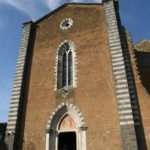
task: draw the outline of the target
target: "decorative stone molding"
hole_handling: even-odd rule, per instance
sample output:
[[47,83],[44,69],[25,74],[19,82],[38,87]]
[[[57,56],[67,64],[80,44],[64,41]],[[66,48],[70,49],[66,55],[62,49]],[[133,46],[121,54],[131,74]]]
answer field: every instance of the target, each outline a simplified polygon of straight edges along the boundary
[[62,30],[66,30],[72,27],[73,25],[73,20],[70,18],[65,18],[65,19],[61,21],[60,26],[60,27]]
[[71,41],[70,40],[66,40],[60,44],[57,50],[56,56],[56,60],[54,69],[55,75],[55,82],[54,91],[56,91],[58,89],[57,84],[57,80],[58,70],[58,66],[59,52],[60,54],[63,49],[63,45],[66,43],[68,43],[71,53],[72,51],[73,59],[73,63],[72,61],[73,65],[73,85],[71,86],[76,87],[77,85],[77,59],[76,48],[75,44]]
[[56,108],[52,113],[52,114],[49,119],[46,129],[46,131],[52,130],[56,130],[56,127],[59,121],[65,114],[69,112],[74,116],[76,117],[74,118],[78,118],[77,123],[78,126],[81,127],[86,127],[86,124],[84,118],[81,113],[79,109],[72,104],[71,104],[67,102],[64,102],[62,103],[56,107]]
[[51,115],[46,128],[46,150],[49,150],[49,147],[52,150],[57,150],[58,148],[58,144],[59,130],[58,132],[59,125],[63,117],[67,114],[68,114],[72,117],[76,124],[77,128],[77,129],[73,131],[76,133],[77,139],[77,145],[78,149],[85,150],[86,150],[86,133],[87,127],[84,118],[81,113],[79,109],[72,104],[71,104],[67,102],[66,103],[62,103],[56,107],[56,108],[52,113],[52,115]]

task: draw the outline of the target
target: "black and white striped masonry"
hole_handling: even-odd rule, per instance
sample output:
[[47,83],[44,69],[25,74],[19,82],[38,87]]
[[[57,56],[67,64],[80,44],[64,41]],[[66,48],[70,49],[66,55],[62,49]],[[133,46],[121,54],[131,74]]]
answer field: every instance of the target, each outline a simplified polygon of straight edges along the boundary
[[116,97],[118,106],[118,110],[120,121],[120,125],[122,138],[123,148],[125,150],[137,150],[138,148],[136,136],[135,127],[133,116],[133,112],[131,102],[131,98],[129,89],[128,85],[128,81],[127,77],[126,70],[125,61],[128,61],[129,58],[124,59],[120,36],[119,32],[119,28],[118,24],[120,23],[120,20],[117,15],[117,9],[118,2],[115,0],[107,0],[103,2],[105,10],[105,15],[108,31],[109,46],[111,58],[112,60],[112,66],[116,92]]
[[141,150],[147,150],[146,142],[145,138],[145,134],[144,132],[142,120],[140,112],[139,102],[135,85],[134,75],[133,74],[131,62],[128,48],[126,32],[124,28],[125,27],[120,27],[120,34],[121,42],[123,53],[124,60],[125,64],[127,78],[129,90],[130,95],[131,103],[133,114],[134,123],[135,127],[137,141],[138,145],[138,149]]
[[27,58],[27,54],[29,47],[30,32],[32,27],[32,22],[27,22],[29,23],[25,23],[23,27],[23,33],[20,47],[19,56],[17,61],[15,77],[13,85],[11,100],[9,112],[8,123],[7,122],[6,138],[5,140],[8,146],[8,149],[11,150],[13,149],[13,147],[17,130],[21,115],[21,106],[23,99],[23,97],[22,92],[24,87],[23,83],[24,81],[25,67]]

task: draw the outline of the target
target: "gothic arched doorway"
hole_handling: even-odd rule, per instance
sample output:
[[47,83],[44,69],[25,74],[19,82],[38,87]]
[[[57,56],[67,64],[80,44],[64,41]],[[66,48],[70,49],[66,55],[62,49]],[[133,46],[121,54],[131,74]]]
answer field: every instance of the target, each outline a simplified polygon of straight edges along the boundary
[[74,132],[61,132],[63,133],[59,133],[58,140],[58,150],[76,150],[76,133]]
[[65,103],[61,103],[57,108],[52,114],[49,121],[48,121],[46,137],[46,150],[86,150],[86,128],[87,130],[84,119],[81,114],[80,112],[76,107],[71,104]]
[[77,150],[76,148],[77,146],[77,142],[76,144],[77,138],[76,140],[77,136],[76,137],[77,131],[76,124],[75,122],[69,114],[66,114],[62,119],[59,126],[58,131],[58,150]]

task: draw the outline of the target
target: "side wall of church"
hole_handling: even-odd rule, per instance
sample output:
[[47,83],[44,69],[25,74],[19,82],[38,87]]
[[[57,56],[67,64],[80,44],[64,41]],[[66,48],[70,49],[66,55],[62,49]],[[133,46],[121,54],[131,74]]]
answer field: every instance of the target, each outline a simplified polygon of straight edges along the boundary
[[[30,78],[28,94],[24,133],[24,141],[23,148],[24,150],[45,149],[46,138],[46,134],[45,132],[48,121],[52,113],[59,104],[63,102],[69,102],[76,106],[82,113],[85,119],[87,127],[87,150],[93,150],[108,149],[113,149],[118,150],[122,149],[119,121],[113,76],[108,44],[107,29],[103,5],[68,5],[40,21],[36,23],[36,27],[35,44],[34,44]],[[62,91],[55,91],[56,83],[55,78],[56,74],[55,73],[57,49],[61,43],[66,40],[70,40],[75,44],[77,56],[77,60],[76,69],[77,73],[76,78],[76,88],[70,89],[68,95],[64,98]],[[73,26],[69,29],[65,31],[60,29],[60,22],[66,18],[71,18],[73,21]]]
[[[149,118],[150,114],[150,96],[144,87],[141,80],[140,75],[138,71],[137,60],[134,52],[133,47],[131,44],[131,38],[128,34],[127,38],[128,36],[128,41],[130,53],[130,56],[132,64],[133,71],[134,75],[135,83],[137,91],[137,95],[139,100],[139,104],[141,113],[142,123],[144,131],[145,137],[147,148],[148,149],[150,149],[150,116]],[[143,50],[145,49],[144,45],[142,49],[142,47],[140,47],[142,51]]]
[[150,112],[150,96],[146,90],[145,91],[144,87],[140,81],[136,81],[136,86],[139,99],[139,103],[141,112],[142,122],[143,120],[143,125],[145,136],[147,147],[147,149],[150,149],[150,116],[149,118]]

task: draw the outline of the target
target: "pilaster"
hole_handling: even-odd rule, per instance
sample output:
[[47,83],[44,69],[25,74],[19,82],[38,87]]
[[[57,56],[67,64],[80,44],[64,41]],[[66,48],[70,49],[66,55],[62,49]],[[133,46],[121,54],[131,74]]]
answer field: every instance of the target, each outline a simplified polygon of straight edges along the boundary
[[133,116],[133,113],[131,103],[131,98],[129,89],[128,85],[128,81],[126,71],[131,72],[126,66],[125,61],[127,62],[129,58],[128,57],[124,58],[123,53],[120,36],[119,29],[120,20],[117,13],[118,9],[118,5],[117,1],[113,0],[104,0],[103,2],[105,10],[105,14],[108,32],[109,46],[110,53],[112,62],[112,68],[113,72],[114,80],[116,95],[118,110],[119,117],[120,121],[120,126],[122,139],[123,147],[124,150],[136,150],[138,149],[136,136],[135,127]]
[[29,49],[29,43],[32,25],[32,22],[27,22],[29,23],[25,23],[23,27],[23,31],[20,48],[19,55],[17,63],[16,68],[15,78],[13,84],[11,100],[9,112],[8,122],[7,126],[6,135],[5,141],[8,148],[8,150],[14,150],[15,140],[18,133],[17,132],[19,127],[21,114],[21,106],[23,102],[23,96],[22,92],[24,88],[23,81],[24,83],[24,77],[25,71],[26,67],[25,69],[27,58],[27,53]]

